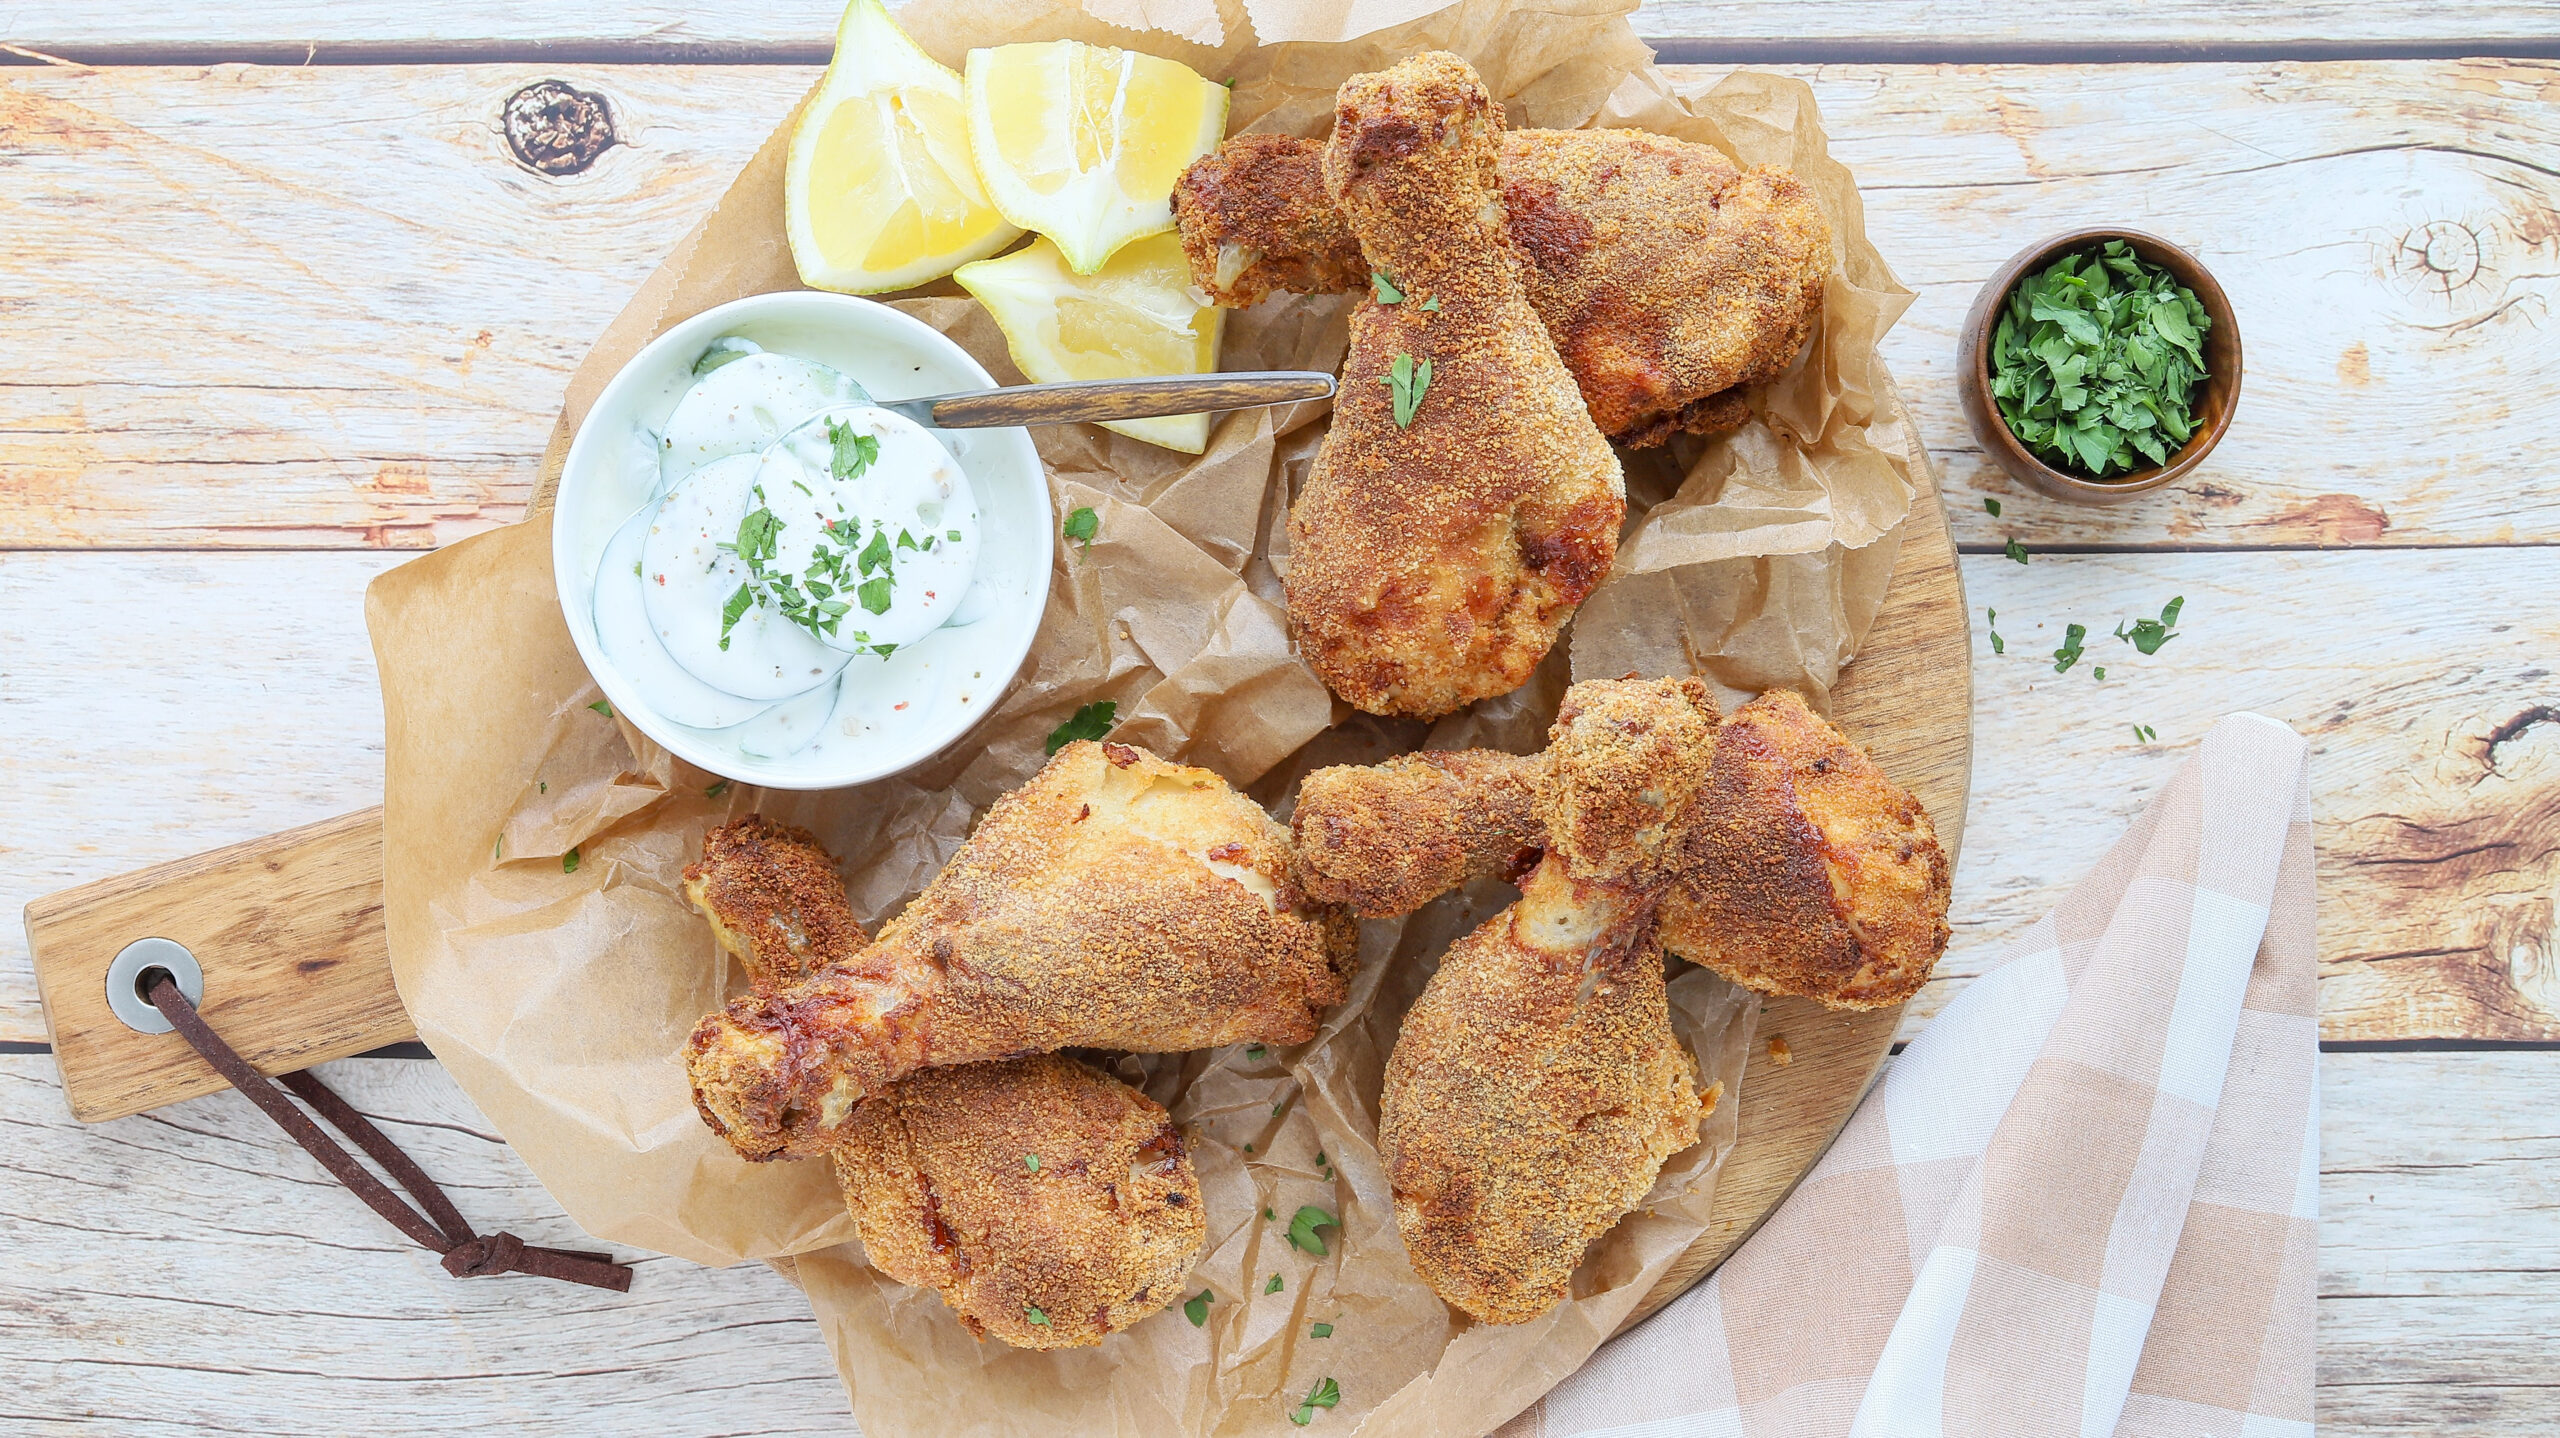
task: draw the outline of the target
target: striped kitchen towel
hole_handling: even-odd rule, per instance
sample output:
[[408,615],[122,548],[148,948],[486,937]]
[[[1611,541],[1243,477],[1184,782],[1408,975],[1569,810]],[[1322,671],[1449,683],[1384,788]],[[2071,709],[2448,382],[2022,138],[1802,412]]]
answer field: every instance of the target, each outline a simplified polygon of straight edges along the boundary
[[1811,1435],[2179,1435],[2268,1438],[2312,1433],[2318,1158],[2314,900],[2304,740],[2279,722],[2242,714],[2222,721],[2091,875],[1946,1008],[1891,1066],[1799,1189],[1715,1276],[1624,1337],[1501,1431],[1504,1438]]

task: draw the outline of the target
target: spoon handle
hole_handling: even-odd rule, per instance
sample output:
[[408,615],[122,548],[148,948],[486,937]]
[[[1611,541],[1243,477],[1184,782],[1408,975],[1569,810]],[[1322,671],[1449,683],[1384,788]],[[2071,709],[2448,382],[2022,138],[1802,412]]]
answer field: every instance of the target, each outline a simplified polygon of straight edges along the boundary
[[1336,389],[1332,375],[1313,371],[1271,371],[1032,384],[917,399],[887,405],[928,426],[948,429],[1017,426],[1144,418],[1226,410],[1329,398]]

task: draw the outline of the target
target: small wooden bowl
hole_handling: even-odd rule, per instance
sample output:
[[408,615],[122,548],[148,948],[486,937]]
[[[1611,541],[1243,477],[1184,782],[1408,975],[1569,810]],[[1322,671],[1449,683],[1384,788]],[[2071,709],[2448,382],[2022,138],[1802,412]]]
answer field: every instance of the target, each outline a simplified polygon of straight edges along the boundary
[[[2233,310],[2222,288],[2192,255],[2164,239],[2141,232],[2112,228],[2085,228],[2056,235],[2017,253],[1983,286],[1964,321],[1960,345],[1960,395],[1972,429],[1984,449],[2011,476],[2057,498],[2095,504],[2116,504],[2173,482],[2198,467],[2228,429],[2236,407],[2243,371],[2241,342]],[[2165,270],[2198,297],[2212,322],[2204,340],[2208,377],[2196,398],[2200,427],[2168,463],[2106,480],[2093,480],[2049,465],[2032,454],[2010,431],[1991,394],[1990,341],[2006,299],[2017,284],[2069,252],[2092,248],[2109,240],[2124,240],[2141,260]]]

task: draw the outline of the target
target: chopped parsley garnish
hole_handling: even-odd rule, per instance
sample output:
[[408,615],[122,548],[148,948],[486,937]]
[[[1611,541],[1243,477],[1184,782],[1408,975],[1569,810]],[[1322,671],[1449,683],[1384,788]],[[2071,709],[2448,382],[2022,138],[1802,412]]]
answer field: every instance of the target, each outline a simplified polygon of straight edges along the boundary
[[1322,1322],[1316,1322],[1311,1325],[1311,1338],[1326,1338],[1331,1336],[1333,1332],[1333,1325]]
[[2093,678],[2098,681],[2104,681],[2106,677],[2106,670],[2104,665],[2093,666]]
[[1996,498],[1989,496],[1983,496],[1982,503],[1985,510],[1991,517],[1997,518],[2001,516],[2002,510],[2001,502]]
[[1986,608],[1986,625],[1995,655],[2005,655],[2005,642],[1996,629],[1996,609]]
[[1374,297],[1379,304],[1385,305],[1399,303],[1406,297],[1385,272],[1373,271],[1371,281]]
[[2083,644],[2087,631],[2085,624],[2072,623],[2067,626],[2065,644],[2054,652],[2054,668],[2057,673],[2066,672],[2083,657]]
[[2183,596],[2175,596],[2164,606],[2158,619],[2140,619],[2131,621],[2130,628],[2121,621],[2115,631],[2115,636],[2134,645],[2139,652],[2147,656],[2156,654],[2163,645],[2176,635],[2172,633],[2183,605]]
[[1195,1328],[1204,1326],[1213,1297],[1211,1291],[1205,1289],[1183,1303],[1183,1311],[1190,1322]]
[[963,540],[963,535],[961,531],[957,529],[951,529],[946,532],[946,536],[948,540],[955,542]]
[[1991,342],[1992,393],[2008,429],[2029,450],[2047,462],[2100,480],[2166,462],[2197,430],[2192,398],[2207,374],[2201,345],[2211,322],[2199,300],[2166,271],[2142,261],[2123,240],[2110,240],[2101,249],[2066,255],[2012,289]]
[[600,699],[591,703],[586,707],[608,718],[614,717],[614,711],[608,701]]
[[578,848],[573,847],[563,855],[562,866],[564,874],[574,874],[578,870],[580,863],[580,854]]
[[1044,1311],[1035,1306],[1026,1306],[1024,1312],[1026,1320],[1032,1324],[1039,1326],[1048,1326],[1050,1321]]
[[1425,300],[1420,307],[1423,311],[1435,313],[1441,311],[1441,302],[1436,296]]
[[1285,1109],[1287,1102],[1285,1098],[1282,1101],[1275,1103],[1271,1111],[1272,1116],[1276,1117],[1281,1116]]
[[1289,1416],[1293,1424],[1303,1427],[1310,1423],[1317,1408],[1332,1409],[1340,1402],[1340,1392],[1336,1380],[1329,1375],[1315,1385],[1307,1396]]
[[1315,1155],[1315,1162],[1320,1166],[1328,1166],[1328,1161],[1326,1155],[1323,1151],[1319,1150]]
[[1273,1208],[1266,1206],[1263,1210],[1263,1216],[1267,1221],[1276,1220],[1276,1214]]
[[1389,386],[1392,396],[1393,416],[1399,428],[1409,428],[1431,383],[1432,365],[1429,359],[1417,361],[1408,353],[1399,353],[1393,358],[1388,375],[1381,377],[1381,382]]
[[1248,1046],[1245,1050],[1245,1057],[1249,1060],[1258,1061],[1266,1056],[1268,1051],[1265,1045],[1257,1043]]
[[1263,1291],[1267,1295],[1281,1292],[1283,1287],[1282,1275],[1275,1271],[1270,1277]]
[[730,782],[724,779],[714,782],[705,789],[705,797],[711,799],[717,799],[727,792],[730,786]]
[[1070,512],[1063,523],[1062,532],[1066,539],[1080,543],[1084,551],[1089,551],[1092,541],[1098,533],[1098,513],[1090,507],[1078,507]]
[[871,539],[859,554],[857,561],[860,575],[869,576],[876,570],[892,570],[894,562],[893,548],[884,528],[875,528]]
[[2138,740],[2142,742],[2150,742],[2157,739],[2156,731],[2149,726],[2135,723],[2132,727]]
[[1054,729],[1047,739],[1046,753],[1053,756],[1068,744],[1082,740],[1099,740],[1109,733],[1116,719],[1116,701],[1102,700],[1080,706],[1071,717]]
[[724,651],[728,650],[731,630],[754,604],[755,596],[750,584],[742,583],[724,604],[722,612],[722,627],[718,647]]
[[2027,550],[2014,536],[2006,541],[2003,552],[2006,557],[2022,565],[2029,563],[2029,555]]
[[776,555],[779,533],[787,526],[768,508],[760,505],[742,517],[733,550],[752,569]]
[[891,599],[894,582],[892,577],[886,575],[862,581],[857,588],[857,596],[864,610],[874,615],[885,614],[891,606]]
[[1324,1227],[1340,1228],[1339,1220],[1321,1208],[1311,1205],[1301,1207],[1292,1218],[1287,1236],[1290,1246],[1320,1257],[1327,1255],[1328,1249],[1318,1230]]
[[841,481],[848,481],[859,477],[878,457],[881,442],[874,436],[856,433],[850,424],[829,419],[828,432],[832,452],[830,466],[833,477]]
[[1040,1161],[1036,1154],[1025,1154],[1023,1160],[1027,1171],[1035,1174],[1040,1171]]

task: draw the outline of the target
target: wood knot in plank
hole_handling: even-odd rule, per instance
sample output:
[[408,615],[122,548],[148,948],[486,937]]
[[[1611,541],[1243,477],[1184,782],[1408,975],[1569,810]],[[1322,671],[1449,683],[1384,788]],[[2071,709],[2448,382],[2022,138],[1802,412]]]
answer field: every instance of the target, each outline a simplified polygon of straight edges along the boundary
[[618,140],[610,108],[603,94],[578,89],[560,80],[543,80],[520,88],[508,97],[502,108],[502,122],[510,150],[518,161],[538,173],[555,176],[575,174],[587,169]]

